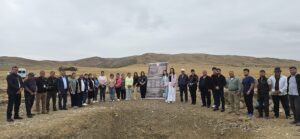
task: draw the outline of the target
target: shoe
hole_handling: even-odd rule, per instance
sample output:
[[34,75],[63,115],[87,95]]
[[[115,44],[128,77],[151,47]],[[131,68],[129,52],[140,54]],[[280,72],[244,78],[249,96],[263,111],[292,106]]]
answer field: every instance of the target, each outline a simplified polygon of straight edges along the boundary
[[291,124],[297,124],[297,122],[296,121],[292,121],[292,122],[289,123]]
[[248,113],[247,118],[252,119],[253,117],[253,115],[251,114],[249,114]]
[[225,109],[222,109],[221,112],[225,112]]
[[10,118],[11,119],[7,119],[7,122],[14,122],[14,120]]
[[206,105],[202,105],[201,107],[206,107]]
[[86,102],[85,104],[84,102],[83,106],[87,106]]
[[63,110],[69,110],[67,108],[63,108]]
[[300,126],[300,122],[299,122],[295,124],[297,125],[295,126]]
[[219,109],[218,108],[214,108],[213,111],[218,111]]
[[16,120],[19,120],[24,119],[22,117],[18,116],[13,118]]
[[291,116],[286,116],[286,119],[291,119]]
[[53,111],[57,111],[57,109],[53,109]]
[[28,118],[33,118],[33,116],[31,115],[27,115]]

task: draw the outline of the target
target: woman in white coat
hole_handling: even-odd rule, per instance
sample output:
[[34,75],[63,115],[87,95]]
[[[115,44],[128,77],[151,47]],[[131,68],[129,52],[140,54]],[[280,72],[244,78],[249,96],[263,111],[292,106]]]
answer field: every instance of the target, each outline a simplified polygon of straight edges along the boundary
[[168,92],[167,103],[171,103],[175,102],[176,98],[176,83],[177,79],[174,68],[172,68],[170,69],[169,78],[169,85]]

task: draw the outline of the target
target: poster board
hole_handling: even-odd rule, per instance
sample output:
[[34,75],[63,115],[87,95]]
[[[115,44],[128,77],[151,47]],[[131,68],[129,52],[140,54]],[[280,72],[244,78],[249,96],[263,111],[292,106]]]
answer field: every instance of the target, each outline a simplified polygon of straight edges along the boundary
[[163,95],[164,91],[163,88],[162,79],[163,71],[168,69],[168,63],[166,62],[160,62],[158,63],[151,63],[149,64],[148,77],[147,88],[146,99],[163,99]]

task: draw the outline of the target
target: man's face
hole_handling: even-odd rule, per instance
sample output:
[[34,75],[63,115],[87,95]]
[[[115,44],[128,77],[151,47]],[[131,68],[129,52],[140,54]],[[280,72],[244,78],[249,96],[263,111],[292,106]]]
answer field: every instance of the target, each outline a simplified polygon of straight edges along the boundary
[[18,68],[14,67],[13,69],[12,67],[11,73],[17,74],[18,72]]
[[249,72],[248,71],[244,71],[244,76],[248,76],[249,74]]
[[207,76],[207,71],[204,71],[202,72],[203,76]]
[[186,71],[181,71],[181,74],[184,74],[185,72]]
[[217,74],[221,74],[221,70],[217,70]]
[[104,76],[104,72],[101,72],[101,76]]
[[229,74],[230,77],[234,77],[234,72],[232,71],[230,71]]
[[66,75],[65,71],[61,71],[61,75],[64,76]]
[[128,77],[131,77],[131,74],[129,72]]
[[45,77],[45,71],[41,71],[40,73],[40,77]]
[[291,75],[295,75],[297,73],[297,69],[292,68],[291,70],[290,68],[290,73]]
[[280,76],[281,74],[281,72],[279,71],[275,71],[275,76]]
[[195,75],[195,72],[193,71],[190,73],[193,75]]
[[213,69],[215,70],[211,70],[213,71],[213,74],[217,74],[217,70]]
[[264,77],[265,76],[265,72],[260,72],[260,77]]

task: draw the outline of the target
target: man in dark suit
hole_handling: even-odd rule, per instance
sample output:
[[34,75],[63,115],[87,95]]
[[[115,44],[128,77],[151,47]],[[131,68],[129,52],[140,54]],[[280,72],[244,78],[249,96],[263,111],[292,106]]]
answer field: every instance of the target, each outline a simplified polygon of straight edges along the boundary
[[207,75],[207,71],[205,69],[202,74],[203,74],[201,78],[200,76],[199,85],[199,89],[201,93],[202,105],[202,107],[205,107],[210,108],[211,104],[211,91],[213,87],[212,83],[212,79],[211,77]]
[[196,101],[197,95],[196,96],[197,89],[198,79],[199,79],[197,75],[196,74],[194,69],[191,70],[191,75],[189,77],[189,82],[188,84],[191,97],[192,103],[192,105],[196,105]]
[[7,77],[6,79],[7,81],[7,91],[8,97],[7,114],[7,120],[8,122],[12,122],[14,121],[12,118],[12,110],[14,109],[15,114],[14,115],[14,119],[21,119],[23,118],[19,116],[19,109],[21,102],[21,92],[24,90],[23,85],[24,87],[22,79],[17,73],[18,73],[18,68],[17,66],[13,66],[10,73]]
[[59,71],[61,72],[61,76],[58,79],[57,87],[58,87],[59,104],[59,109],[62,110],[67,110],[67,98],[69,86],[68,76],[67,78],[65,71],[61,70],[63,71]]
[[220,102],[221,100],[222,107],[221,112],[225,112],[225,103],[224,92],[224,88],[226,84],[226,79],[221,73],[221,69],[217,68],[217,74],[214,74],[212,77],[213,89],[215,105],[216,105],[214,109],[214,111],[218,111],[219,110]]
[[182,103],[184,101],[183,96],[184,93],[185,101],[186,102],[188,102],[188,94],[187,90],[188,82],[189,82],[188,75],[185,74],[185,70],[183,69],[181,69],[181,73],[178,78],[178,85],[180,92],[180,98]]

